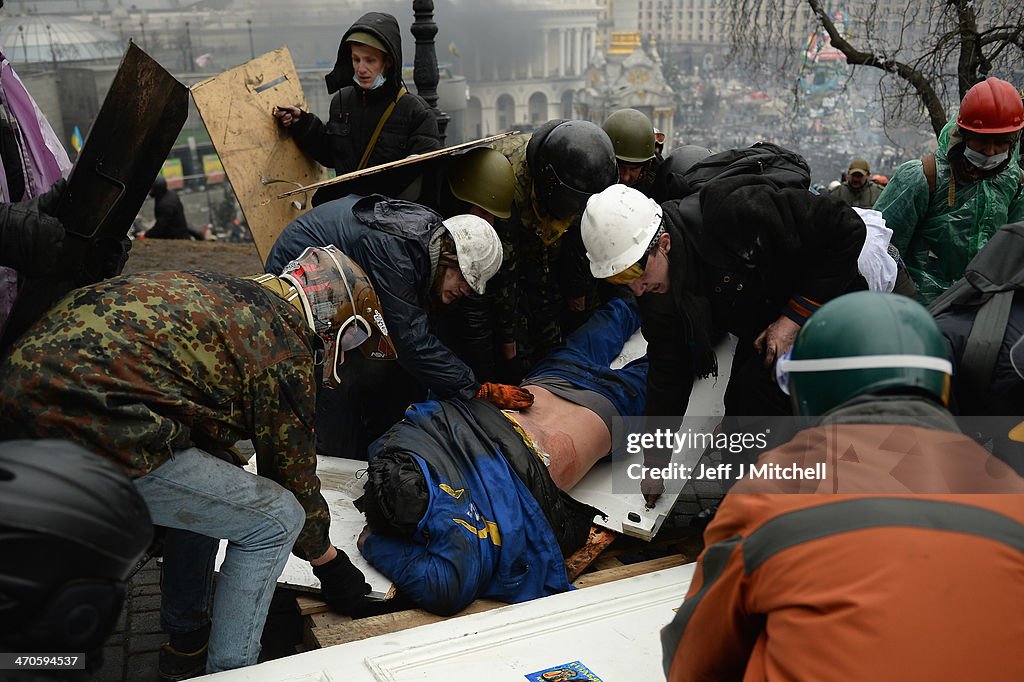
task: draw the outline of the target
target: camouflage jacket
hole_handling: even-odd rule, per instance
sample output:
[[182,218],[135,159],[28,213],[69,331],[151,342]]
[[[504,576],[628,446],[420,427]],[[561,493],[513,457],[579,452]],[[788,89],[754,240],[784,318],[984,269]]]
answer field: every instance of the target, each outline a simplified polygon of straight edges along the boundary
[[508,158],[513,168],[516,182],[512,214],[509,219],[496,221],[495,228],[501,238],[504,256],[501,268],[488,288],[492,298],[497,342],[525,341],[539,351],[561,341],[561,318],[564,299],[584,296],[591,284],[585,253],[580,242],[579,249],[565,246],[578,240],[579,217],[574,218],[567,234],[547,245],[541,238],[545,225],[535,210],[532,195],[533,180],[528,166],[526,153],[530,135],[515,135],[495,142],[492,146]]
[[0,436],[69,439],[115,462],[132,478],[144,476],[170,458],[174,450],[194,446],[214,453],[227,450],[240,440],[251,439],[255,447],[258,471],[291,491],[306,511],[306,523],[293,550],[300,558],[318,558],[328,547],[329,512],[317,479],[313,427],[316,393],[312,337],[299,310],[253,281],[210,273],[168,272],[119,277],[76,290],[64,298],[18,342],[0,369]]

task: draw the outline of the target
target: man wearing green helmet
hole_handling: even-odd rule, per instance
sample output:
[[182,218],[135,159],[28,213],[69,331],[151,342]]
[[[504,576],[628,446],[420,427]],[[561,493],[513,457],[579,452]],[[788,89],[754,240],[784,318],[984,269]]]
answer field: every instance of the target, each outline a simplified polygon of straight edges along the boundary
[[637,109],[625,108],[616,111],[609,115],[601,127],[612,141],[617,162],[619,183],[635,188],[649,197],[653,196],[656,175],[662,160],[656,149],[656,131],[648,117]]
[[[780,385],[789,390],[795,410],[808,427],[787,444],[764,454],[728,494],[705,532],[705,547],[685,602],[662,634],[665,670],[669,680],[758,678],[801,679],[901,679],[909,669],[915,679],[1024,679],[1024,663],[1009,642],[1020,638],[1019,615],[1024,586],[1019,577],[1024,567],[1024,509],[1017,494],[1024,492],[1024,480],[961,431],[947,409],[951,372],[944,338],[925,308],[906,297],[861,291],[834,299],[811,316],[798,335],[790,357],[778,363]],[[761,473],[776,468],[822,471],[823,475],[780,480]]]

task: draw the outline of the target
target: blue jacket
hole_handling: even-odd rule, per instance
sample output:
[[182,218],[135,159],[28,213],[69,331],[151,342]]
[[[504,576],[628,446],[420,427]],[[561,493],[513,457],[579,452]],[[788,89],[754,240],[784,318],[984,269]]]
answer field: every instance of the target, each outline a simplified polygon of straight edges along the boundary
[[276,275],[307,247],[333,244],[357,263],[367,274],[381,303],[383,314],[402,367],[442,398],[475,396],[480,386],[471,369],[448,349],[433,332],[421,302],[427,301],[433,274],[428,248],[430,238],[442,225],[442,217],[428,208],[411,202],[387,199],[379,195],[364,197],[350,195],[317,206],[295,220],[285,228],[268,255],[265,271]]
[[[478,420],[469,404],[459,401],[417,403],[406,412],[406,418],[371,446],[371,460],[383,453],[410,453],[423,474],[427,491],[427,507],[412,538],[406,539],[373,533],[366,540],[361,551],[367,560],[394,582],[404,595],[431,612],[449,616],[462,610],[476,598],[485,597],[515,603],[570,590],[560,545],[540,505]],[[596,510],[588,508],[587,528]]]

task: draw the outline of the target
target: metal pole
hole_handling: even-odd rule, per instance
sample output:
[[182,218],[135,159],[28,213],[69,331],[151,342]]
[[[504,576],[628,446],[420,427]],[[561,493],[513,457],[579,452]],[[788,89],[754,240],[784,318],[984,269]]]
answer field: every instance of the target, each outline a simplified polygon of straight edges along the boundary
[[251,18],[246,20],[248,25],[248,34],[250,50],[250,55],[251,59],[255,59],[254,43],[253,38],[252,23],[253,23]]
[[189,72],[193,71],[194,63],[193,58],[191,37],[190,30],[190,21],[185,21],[186,41],[188,63],[186,67],[186,71]]
[[56,69],[56,59],[54,47],[52,37],[51,26],[48,24],[45,26],[48,36],[50,50],[51,56],[51,62],[54,69]]
[[21,38],[23,46],[23,51],[25,63],[27,66],[28,62],[27,41],[25,37],[23,25],[19,25],[18,28]]
[[414,81],[418,93],[427,103],[435,115],[442,144],[444,143],[446,128],[450,118],[447,114],[438,110],[437,105],[438,96],[437,89],[439,78],[438,66],[434,39],[438,29],[433,19],[434,5],[433,0],[413,0],[414,21],[410,29],[416,40],[416,47],[414,63]]
[[144,25],[144,21],[140,19],[140,23],[141,39],[142,47],[145,51],[147,49],[146,40],[145,30]]

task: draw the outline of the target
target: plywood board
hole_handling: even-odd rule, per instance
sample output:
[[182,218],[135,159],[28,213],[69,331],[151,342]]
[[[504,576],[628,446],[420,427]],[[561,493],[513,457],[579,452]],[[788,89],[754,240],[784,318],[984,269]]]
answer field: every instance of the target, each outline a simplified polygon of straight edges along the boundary
[[[595,517],[594,523],[614,531],[646,540],[652,540],[664,522],[682,491],[663,495],[652,509],[647,509],[637,482],[635,491],[612,490],[613,473],[644,459],[642,454],[631,455],[616,454],[613,461],[600,461],[570,492],[572,497],[604,511],[608,518]],[[687,425],[696,430],[712,431],[724,413],[724,393],[728,383],[736,340],[730,336],[716,348],[720,376],[695,381],[687,411]],[[610,364],[612,368],[618,368],[646,353],[646,342],[638,330],[624,346],[618,358]],[[672,461],[694,467],[703,453],[702,449],[687,448]]]
[[[362,571],[372,589],[371,598],[384,599],[392,595],[392,582],[369,564],[357,550],[356,541],[365,524],[365,517],[351,503],[362,494],[363,482],[358,476],[367,466],[366,462],[330,457],[318,457],[317,474],[321,481],[321,491],[331,511],[330,537],[333,544],[346,553],[354,565]],[[308,562],[291,555],[277,584],[297,589],[319,590],[320,584]],[[223,560],[227,542],[222,541],[216,564],[218,570]],[[245,468],[255,473],[255,458]]]
[[301,195],[288,199],[277,199],[281,191],[321,181],[326,175],[325,169],[304,154],[271,114],[274,106],[292,104],[306,111],[306,101],[289,50],[282,47],[192,86],[191,92],[243,212],[261,258],[265,262],[272,246],[285,226],[308,209],[310,195]]
[[529,674],[577,661],[605,682],[664,679],[659,630],[672,620],[688,589],[693,575],[694,563],[592,587],[356,641],[207,677],[214,682],[308,682],[344,679],[349,682],[424,680],[524,680]]

